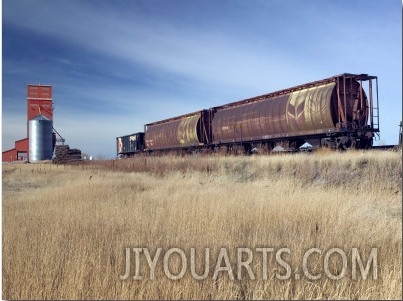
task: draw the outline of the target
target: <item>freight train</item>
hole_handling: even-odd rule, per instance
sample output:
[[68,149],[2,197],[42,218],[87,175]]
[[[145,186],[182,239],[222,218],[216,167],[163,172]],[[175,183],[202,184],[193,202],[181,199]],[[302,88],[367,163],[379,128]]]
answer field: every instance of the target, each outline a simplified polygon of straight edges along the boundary
[[366,74],[344,74],[339,75],[286,89],[171,118],[144,125],[144,131],[116,138],[117,146],[117,155],[125,157],[144,152],[151,153],[189,152],[200,151],[235,153],[269,152],[280,149],[286,151],[296,151],[306,142],[314,148],[325,147],[336,149],[364,149],[372,147],[374,138],[379,135],[378,77]]

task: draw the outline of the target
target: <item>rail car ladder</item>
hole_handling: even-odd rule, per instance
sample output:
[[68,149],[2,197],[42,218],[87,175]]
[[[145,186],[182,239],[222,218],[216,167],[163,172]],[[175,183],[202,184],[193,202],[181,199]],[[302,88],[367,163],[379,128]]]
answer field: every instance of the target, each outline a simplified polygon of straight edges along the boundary
[[371,123],[371,127],[375,133],[375,140],[378,141],[380,140],[379,125],[379,109],[378,90],[378,81],[376,77],[376,93],[375,102],[372,95],[372,81],[369,82],[369,87],[371,102],[371,117],[370,121]]
[[379,140],[380,139],[379,128],[379,110],[378,103],[375,108],[374,106],[372,112],[373,110],[372,122],[371,126],[374,130],[376,134],[375,136],[375,140]]

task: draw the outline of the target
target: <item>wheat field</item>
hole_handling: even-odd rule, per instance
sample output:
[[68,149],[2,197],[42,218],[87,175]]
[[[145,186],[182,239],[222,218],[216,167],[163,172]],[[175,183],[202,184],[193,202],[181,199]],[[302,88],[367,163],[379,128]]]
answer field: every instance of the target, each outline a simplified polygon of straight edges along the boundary
[[[13,299],[251,299],[402,299],[402,150],[395,152],[384,151],[358,152],[325,152],[261,156],[237,156],[142,157],[109,161],[93,161],[71,166],[44,164],[2,164],[2,299]],[[191,259],[191,249],[195,250],[197,274],[202,274],[206,248],[210,250],[207,278],[200,280],[193,277],[188,263],[183,276],[176,280],[168,278],[162,258],[173,248],[183,250],[186,259]],[[253,250],[254,258],[249,264],[256,278],[252,279],[245,268],[239,273],[237,248]],[[363,265],[368,264],[367,277],[352,271],[354,250],[359,252]],[[154,256],[160,247],[161,251],[153,279],[144,253],[146,248]],[[184,260],[176,252],[168,263],[172,274],[179,275]],[[314,247],[316,251],[306,263],[310,274],[322,276],[318,279],[309,279],[303,271],[303,255]],[[276,251],[289,249],[280,256],[292,270],[288,277],[278,278],[287,274],[287,269],[276,260]],[[131,253],[131,274],[124,279],[127,248]],[[267,266],[258,248],[272,248]],[[343,270],[343,258],[340,254],[326,255],[336,248],[345,252],[347,268]],[[140,259],[135,272],[134,248],[142,248]],[[218,259],[223,248],[228,252],[229,263]],[[327,277],[325,268],[334,275],[343,275],[339,280]],[[376,262],[369,266],[371,252],[376,249]],[[141,275],[142,279],[133,279],[135,273]],[[267,277],[262,277],[266,267]]]

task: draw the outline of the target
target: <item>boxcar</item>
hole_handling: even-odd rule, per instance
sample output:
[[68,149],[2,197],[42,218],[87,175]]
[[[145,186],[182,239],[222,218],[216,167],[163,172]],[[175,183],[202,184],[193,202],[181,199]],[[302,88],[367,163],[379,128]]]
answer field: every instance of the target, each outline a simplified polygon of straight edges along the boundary
[[140,132],[139,132],[137,133],[136,133],[119,137],[116,138],[117,154],[118,156],[123,157],[129,157],[133,155],[143,151],[144,147],[144,133]]

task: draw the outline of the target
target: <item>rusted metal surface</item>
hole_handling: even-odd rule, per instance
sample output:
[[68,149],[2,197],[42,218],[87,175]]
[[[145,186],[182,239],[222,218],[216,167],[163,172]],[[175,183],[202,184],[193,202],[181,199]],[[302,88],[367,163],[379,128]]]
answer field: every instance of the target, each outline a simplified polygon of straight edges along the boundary
[[[370,105],[365,92],[362,86],[361,80],[360,83],[350,77],[344,76],[337,79],[337,85],[335,95],[336,100],[333,101],[337,108],[336,113],[337,114],[336,121],[336,125],[339,124],[338,127],[344,125],[353,124],[356,126],[363,126],[368,122]],[[372,84],[370,81],[369,91],[372,96],[371,85]]]
[[219,108],[215,114],[212,124],[213,140],[215,144],[224,143],[246,141],[263,140],[278,137],[296,136],[306,133],[316,133],[335,127],[334,118],[335,118],[334,107],[332,96],[336,84],[332,82],[303,89],[277,96],[264,98],[258,101],[243,104],[220,109]]
[[205,111],[201,111],[196,113],[186,115],[146,125],[145,134],[145,140],[146,150],[168,149],[173,148],[181,148],[198,146],[203,144],[205,140],[205,131],[203,117]]
[[[284,142],[284,146],[291,149],[296,149],[305,142],[309,141],[318,146],[333,145],[338,148],[348,148],[352,147],[365,148],[372,146],[372,139],[379,129],[378,88],[377,77],[366,74],[353,74],[346,73],[282,90],[222,105],[205,110],[152,123],[145,125],[145,150],[151,150],[184,149],[192,147],[203,146],[207,149],[244,147],[246,153],[258,145],[271,149],[280,141]],[[373,98],[372,81],[375,83],[376,94]],[[367,98],[365,90],[369,93]]]

